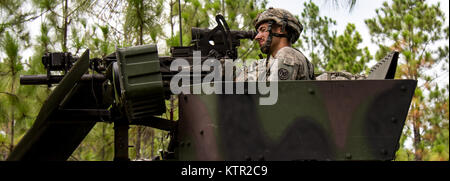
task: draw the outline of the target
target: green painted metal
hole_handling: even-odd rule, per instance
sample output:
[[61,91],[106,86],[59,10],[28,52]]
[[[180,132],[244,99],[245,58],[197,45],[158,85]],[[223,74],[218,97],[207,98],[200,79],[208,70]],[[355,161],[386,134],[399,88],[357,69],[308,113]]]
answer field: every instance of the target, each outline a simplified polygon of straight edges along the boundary
[[417,82],[413,80],[347,80],[343,81],[278,81],[279,93],[278,101],[275,105],[269,106],[259,105],[259,95],[183,95],[179,96],[180,104],[180,118],[177,129],[175,155],[177,160],[393,160],[399,145],[399,140]]
[[60,124],[58,123],[64,123],[64,120],[56,120],[52,118],[58,111],[63,101],[69,99],[69,96],[73,96],[73,94],[67,94],[81,86],[79,83],[82,76],[88,71],[89,65],[89,50],[86,50],[73,67],[55,88],[43,105],[38,115],[34,124],[21,140],[7,159],[8,161],[25,160],[66,160],[76,148],[95,124],[96,123]]
[[399,55],[399,52],[395,51],[392,51],[387,55],[374,66],[372,68],[367,78],[368,79],[394,79]]
[[[128,118],[128,124],[137,124],[152,125],[158,128],[168,129],[174,125],[159,123],[162,122],[153,116],[165,112],[165,106],[162,79],[156,45],[148,45],[128,48],[118,49],[116,53],[117,61],[116,70],[110,72],[114,78],[110,80],[105,79],[88,81],[80,81],[83,75],[88,73],[90,62],[88,49],[58,84],[44,104],[33,126],[15,148],[7,160],[55,160],[60,161],[67,160],[73,152],[98,121],[107,121],[112,122],[118,119]],[[109,109],[113,103],[114,92],[117,96],[115,109],[110,113]],[[117,95],[116,86],[120,87],[120,95]],[[112,81],[115,87],[109,86],[108,81]],[[114,81],[116,77],[120,81]],[[123,107],[125,112],[121,114]]]

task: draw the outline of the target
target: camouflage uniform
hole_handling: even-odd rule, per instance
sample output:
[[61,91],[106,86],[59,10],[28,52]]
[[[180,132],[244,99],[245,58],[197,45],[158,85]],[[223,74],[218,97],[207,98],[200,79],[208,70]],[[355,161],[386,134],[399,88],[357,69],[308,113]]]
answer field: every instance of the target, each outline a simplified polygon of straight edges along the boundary
[[236,81],[257,81],[255,80],[263,81],[286,80],[310,80],[314,78],[313,71],[313,66],[309,62],[305,56],[299,51],[291,47],[284,47],[279,50],[275,56],[270,58],[267,65],[269,74],[265,74],[266,59],[253,61],[250,65],[244,66],[241,70],[237,75]]
[[300,51],[291,47],[284,47],[279,50],[274,58],[278,61],[277,66],[278,64],[278,80],[310,80],[314,78],[313,67],[311,63],[307,59]]
[[[252,62],[250,65],[246,66],[237,74],[236,81],[257,81],[292,80],[310,80],[314,79],[314,69],[312,65],[303,54],[297,49],[287,46],[278,50],[277,54],[273,58],[270,54],[269,62],[267,64],[265,59]],[[300,22],[289,12],[283,9],[269,8],[269,9],[258,15],[254,22],[256,30],[262,23],[270,21],[271,22],[282,26],[283,31],[286,27],[290,27],[292,31],[288,37],[283,34],[279,34],[271,32],[264,48],[268,48],[267,45],[270,45],[272,36],[286,37],[291,44],[294,44],[298,39],[303,28]],[[263,50],[263,47],[261,47],[264,54],[267,49]],[[270,72],[266,75],[266,68]]]
[[354,75],[348,72],[342,71],[344,72],[327,72],[323,73],[316,77],[316,80],[362,80],[367,78],[366,75]]

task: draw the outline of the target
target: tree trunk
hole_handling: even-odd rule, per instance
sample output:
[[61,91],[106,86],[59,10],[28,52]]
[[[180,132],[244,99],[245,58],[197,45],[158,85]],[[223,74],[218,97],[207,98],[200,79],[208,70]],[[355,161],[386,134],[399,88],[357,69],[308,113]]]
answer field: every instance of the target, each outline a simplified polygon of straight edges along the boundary
[[174,4],[173,0],[171,0],[170,3],[170,19],[171,33],[171,37],[172,39],[174,34],[174,30],[173,15],[173,8]]
[[[11,107],[10,112],[11,110],[10,121],[11,121],[10,124],[10,154],[13,150],[14,146],[14,138],[15,134],[14,130],[15,122],[14,113],[15,115],[15,108],[14,101],[12,106],[11,104]],[[12,99],[16,99],[17,97],[12,96],[15,95],[15,80],[16,72],[14,69],[14,63],[11,63],[12,80],[10,92],[12,94],[10,95]],[[19,101],[15,102],[18,103],[18,102]]]
[[68,51],[67,48],[67,34],[68,18],[68,11],[67,13],[68,5],[68,0],[65,0],[63,6],[64,6],[63,9],[63,16],[64,20],[63,25],[63,39],[62,50],[63,52],[67,52]]
[[174,107],[174,99],[175,99],[173,95],[171,95],[170,98],[170,120],[173,121]]
[[140,13],[143,13],[143,1],[144,0],[140,1],[140,7],[138,9],[140,21],[139,32],[139,45],[143,45],[144,44],[143,39],[143,35],[144,21],[143,17],[144,15]]
[[103,141],[102,145],[101,156],[102,160],[105,160],[106,153],[106,149],[105,147],[107,146],[107,142],[105,133],[106,125],[105,123],[102,123],[102,143]]
[[179,16],[179,27],[180,33],[179,31],[180,35],[180,45],[178,46],[183,46],[182,31],[182,24],[181,9],[181,0],[178,0],[179,14],[178,12]]
[[222,15],[225,17],[226,17],[225,14],[225,0],[222,0],[222,9],[221,7],[222,11]]
[[421,141],[420,128],[417,123],[418,120],[417,119],[414,115],[413,118],[413,127],[414,141],[415,159],[417,161],[419,161],[423,159],[422,156],[423,155],[422,150],[420,145]]
[[137,131],[135,146],[136,155],[136,159],[140,159],[141,157],[141,151],[140,153],[141,147],[141,143],[142,131],[141,126],[138,126],[136,127]]
[[15,123],[14,118],[14,108],[15,107],[11,106],[11,116],[10,131],[10,152],[12,152],[14,147],[14,127]]
[[149,128],[150,130],[150,134],[151,144],[150,142],[151,146],[151,151],[150,158],[153,158],[154,154],[154,130],[153,128]]
[[139,45],[143,45],[143,25],[141,24],[139,32]]

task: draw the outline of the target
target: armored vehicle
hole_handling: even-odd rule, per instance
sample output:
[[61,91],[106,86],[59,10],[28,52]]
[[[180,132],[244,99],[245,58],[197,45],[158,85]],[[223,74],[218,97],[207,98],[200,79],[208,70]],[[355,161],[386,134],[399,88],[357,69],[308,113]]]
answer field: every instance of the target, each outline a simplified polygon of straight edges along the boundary
[[[159,57],[156,45],[148,45],[125,48],[118,48],[116,52],[103,58],[89,59],[89,49],[79,58],[75,57],[68,53],[48,53],[42,58],[48,75],[35,75],[21,76],[21,84],[58,84],[43,105],[32,127],[21,140],[9,156],[7,160],[67,160],[97,122],[110,122],[114,124],[115,137],[114,160],[128,160],[128,125],[142,125],[169,131],[171,140],[168,149],[161,152],[161,159],[166,160],[393,160],[399,147],[399,141],[417,81],[394,79],[398,56],[398,52],[392,52],[376,65],[365,80],[334,80],[282,81],[276,82],[278,86],[278,99],[274,105],[260,105],[260,99],[268,95],[256,93],[249,93],[251,87],[256,87],[257,82],[246,82],[244,94],[178,94],[179,104],[179,120],[170,120],[159,117],[166,110],[165,101],[173,94],[169,89],[170,81],[180,70],[170,70],[170,63],[178,58],[184,58],[192,65],[194,51],[201,50],[203,62],[210,57],[236,59],[240,39],[253,39],[255,32],[230,30],[221,16],[217,16],[217,27],[213,29],[192,29],[193,45],[186,47],[172,47],[170,57]],[[236,87],[236,82],[222,81],[214,84]],[[65,75],[53,75],[53,71],[65,71]],[[190,89],[197,88],[203,84],[189,84]],[[200,72],[200,78],[209,72]]]

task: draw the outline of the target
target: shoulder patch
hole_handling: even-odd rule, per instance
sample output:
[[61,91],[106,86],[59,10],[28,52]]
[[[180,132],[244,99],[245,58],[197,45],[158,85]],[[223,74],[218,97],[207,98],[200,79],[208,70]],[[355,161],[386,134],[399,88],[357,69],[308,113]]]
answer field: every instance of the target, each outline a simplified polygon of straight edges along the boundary
[[287,80],[289,77],[289,72],[288,70],[284,68],[280,68],[278,71],[278,76],[280,80]]

